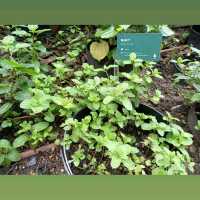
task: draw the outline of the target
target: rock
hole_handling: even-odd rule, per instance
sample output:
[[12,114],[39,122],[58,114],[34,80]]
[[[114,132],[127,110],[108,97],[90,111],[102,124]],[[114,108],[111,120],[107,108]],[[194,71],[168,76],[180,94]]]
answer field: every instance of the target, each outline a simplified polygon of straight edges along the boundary
[[30,167],[36,165],[36,157],[34,157],[36,156],[32,157],[28,160],[27,165],[27,167]]

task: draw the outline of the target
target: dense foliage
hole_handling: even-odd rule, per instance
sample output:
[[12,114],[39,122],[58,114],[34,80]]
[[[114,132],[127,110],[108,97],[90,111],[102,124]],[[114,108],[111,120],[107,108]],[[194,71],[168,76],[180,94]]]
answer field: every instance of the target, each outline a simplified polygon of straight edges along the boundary
[[[42,35],[49,34],[50,29],[40,29],[38,25],[29,25],[27,26],[6,26],[8,33],[0,41],[0,131],[1,135],[0,144],[0,165],[7,165],[20,159],[20,153],[23,149],[34,148],[49,142],[54,142],[59,145],[64,145],[69,151],[69,156],[73,163],[74,169],[81,173],[91,174],[186,174],[193,169],[193,164],[186,149],[192,142],[192,136],[176,124],[176,120],[168,113],[160,122],[156,117],[139,112],[137,108],[143,100],[158,103],[163,94],[158,90],[150,91],[154,78],[162,78],[154,62],[145,62],[137,58],[133,52],[130,56],[129,65],[132,69],[128,72],[119,72],[119,67],[123,69],[125,64],[115,59],[116,37],[117,33],[122,31],[135,32],[155,32],[160,31],[165,35],[170,35],[174,33],[166,26],[133,26],[129,25],[107,26],[69,26],[56,34],[56,42],[51,44],[52,48],[58,48],[63,45],[67,46],[65,53],[58,54],[50,64],[42,61],[54,51],[43,44]],[[84,62],[80,58],[83,52],[87,51],[89,44],[94,45],[89,51],[98,62],[100,67]],[[192,65],[186,75],[196,89],[200,90],[193,73],[196,65]],[[200,93],[196,92],[191,99],[196,100]],[[77,115],[81,111],[85,114],[78,120]],[[104,54],[97,54],[98,47],[102,50]],[[112,70],[118,72],[113,76]],[[108,59],[105,63],[100,61]]]

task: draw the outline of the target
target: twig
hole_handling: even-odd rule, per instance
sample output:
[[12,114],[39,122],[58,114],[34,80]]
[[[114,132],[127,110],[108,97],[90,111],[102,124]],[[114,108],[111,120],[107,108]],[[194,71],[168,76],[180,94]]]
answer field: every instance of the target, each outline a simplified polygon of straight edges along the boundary
[[32,115],[28,115],[26,116],[21,116],[13,118],[12,120],[17,120],[24,119],[28,119],[34,117],[36,115],[30,116]]
[[48,144],[40,147],[37,149],[34,150],[30,149],[32,150],[28,150],[26,151],[21,153],[21,159],[25,159],[38,154],[40,152],[45,152],[51,150],[55,150],[55,149],[57,145],[53,143],[52,144]]
[[181,46],[175,47],[167,49],[161,50],[161,53],[165,53],[171,51],[182,49],[184,49],[188,47],[188,45],[183,45]]
[[55,61],[56,59],[56,57],[54,56],[50,56],[52,57],[44,58],[40,58],[41,63],[44,64],[49,64]]

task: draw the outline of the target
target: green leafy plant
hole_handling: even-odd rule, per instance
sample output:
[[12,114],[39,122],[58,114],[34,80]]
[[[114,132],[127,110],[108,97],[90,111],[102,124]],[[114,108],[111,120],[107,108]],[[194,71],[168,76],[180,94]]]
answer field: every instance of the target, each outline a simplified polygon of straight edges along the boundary
[[183,68],[182,69],[182,73],[176,74],[176,78],[175,81],[176,83],[182,80],[186,81],[186,83],[192,87],[192,90],[189,91],[184,94],[185,98],[191,103],[198,103],[200,100],[200,71],[199,66],[200,68],[200,63],[199,61],[196,61],[192,62],[188,62],[186,66]]
[[0,165],[8,165],[12,162],[15,162],[20,160],[21,158],[20,154],[17,149],[18,148],[23,147],[27,140],[27,137],[25,135],[21,135],[14,140],[12,144],[11,144],[9,140],[5,139],[1,139],[0,142]]
[[[53,124],[57,117],[70,116],[71,111],[70,110],[73,106],[73,100],[66,97],[62,92],[63,88],[61,86],[68,76],[68,72],[73,71],[66,64],[61,61],[54,62],[52,67],[47,67],[39,62],[39,57],[41,52],[45,53],[47,51],[39,48],[37,38],[41,33],[48,31],[47,29],[40,30],[37,25],[30,25],[26,26],[17,26],[16,30],[11,32],[13,34],[5,37],[0,41],[0,50],[6,54],[0,59],[0,79],[2,80],[0,84],[0,114],[1,116],[0,131],[8,131],[12,133],[12,137],[26,135],[28,139],[24,145],[28,144],[36,148],[39,144],[56,139],[57,133]],[[37,127],[45,124],[46,127],[42,129]],[[23,118],[25,121],[24,125],[22,122]],[[23,56],[25,52],[27,55]],[[21,42],[22,39],[25,42]],[[25,44],[27,45],[25,49]]]
[[[116,60],[114,65],[111,57],[114,52],[116,44],[116,35],[121,32],[160,32],[162,27],[169,34],[170,30],[163,26],[158,25],[154,26],[148,25],[137,26],[129,25],[77,26],[63,26],[61,30],[51,38],[50,45],[43,42],[50,38],[45,38],[40,34],[51,30],[47,29],[41,29],[39,25],[7,26],[8,34],[0,40],[0,81],[0,131],[2,135],[0,142],[0,165],[7,165],[20,159],[20,151],[29,148],[35,148],[40,145],[51,142],[64,146],[69,149],[69,159],[77,173],[92,174],[186,174],[193,169],[193,164],[186,150],[187,146],[192,144],[192,136],[175,123],[174,118],[168,114],[164,117],[162,122],[158,121],[155,116],[147,115],[138,111],[138,107],[143,100],[158,103],[163,94],[158,90],[152,91],[152,85],[154,78],[162,78],[154,62],[145,62],[132,53],[127,64]],[[98,68],[88,63],[83,63],[88,60],[87,48],[91,41],[96,44],[101,40],[106,41],[107,46],[103,55],[96,57],[98,62],[106,57],[106,65]],[[114,75],[110,74],[110,70],[126,67],[126,64],[133,66],[131,72],[119,72]],[[63,128],[66,133],[62,139]],[[47,57],[53,54],[53,58]],[[77,113],[83,115],[78,117]]]
[[[137,111],[136,110],[141,101],[141,97],[151,100],[152,96],[148,92],[151,86],[153,77],[160,77],[159,72],[154,68],[153,63],[144,63],[137,59],[136,55],[131,55],[131,61],[134,69],[129,73],[120,73],[116,76],[98,77],[98,73],[103,71],[106,73],[107,69],[114,66],[104,66],[104,68],[96,69],[89,65],[84,63],[82,71],[77,71],[73,80],[74,84],[73,87],[67,87],[66,92],[76,100],[77,111],[81,110],[83,116],[81,119],[73,118],[69,118],[61,125],[67,132],[67,139],[66,143],[67,149],[76,149],[79,143],[78,152],[70,153],[74,166],[79,173],[84,172],[90,174],[179,174],[187,174],[188,170],[187,165],[192,172],[193,166],[185,147],[192,144],[192,136],[173,122],[174,118],[169,115],[163,118],[163,122],[158,122],[154,116],[146,115]],[[87,107],[90,110],[83,110]]]

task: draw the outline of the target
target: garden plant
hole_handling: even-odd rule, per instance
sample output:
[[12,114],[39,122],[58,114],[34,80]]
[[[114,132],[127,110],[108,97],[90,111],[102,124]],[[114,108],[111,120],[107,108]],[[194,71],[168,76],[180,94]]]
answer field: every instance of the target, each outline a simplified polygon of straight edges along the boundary
[[[36,153],[38,148],[51,144],[55,144],[56,152],[46,149],[52,159],[59,156],[58,169],[63,168],[65,173],[87,175],[184,175],[195,173],[197,160],[193,159],[189,149],[193,146],[193,134],[185,125],[184,117],[174,114],[171,105],[166,104],[166,99],[173,99],[176,95],[168,97],[171,93],[165,84],[174,86],[174,80],[177,84],[181,80],[185,80],[187,84],[180,93],[184,96],[184,104],[200,104],[200,73],[199,50],[195,48],[188,48],[197,55],[193,57],[184,57],[181,53],[174,56],[169,53],[174,51],[174,45],[181,46],[185,37],[176,38],[175,32],[179,33],[179,29],[165,25],[68,25],[56,26],[30,25],[0,25],[0,171],[5,168],[8,173],[18,174],[25,167],[32,169],[34,165],[41,164],[37,162],[30,167],[30,157],[23,159],[26,152],[33,150],[32,159],[40,160],[43,154]],[[136,53],[131,52],[129,60],[124,61],[118,60],[116,56],[117,40],[117,34],[122,32],[135,33],[145,33],[160,32],[163,37],[160,63],[140,59]],[[176,77],[166,74],[165,70],[172,60],[179,66],[180,70]],[[200,129],[200,121],[195,128]],[[59,171],[52,174],[60,174]],[[50,162],[47,158],[45,162]]]

